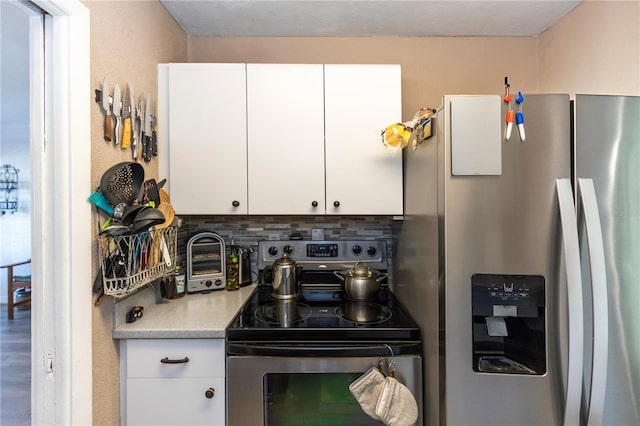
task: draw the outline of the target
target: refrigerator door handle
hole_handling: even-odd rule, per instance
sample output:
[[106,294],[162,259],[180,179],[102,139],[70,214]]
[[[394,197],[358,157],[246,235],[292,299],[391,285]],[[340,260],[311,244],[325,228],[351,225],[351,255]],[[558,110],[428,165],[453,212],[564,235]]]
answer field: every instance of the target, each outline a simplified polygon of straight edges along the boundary
[[608,342],[608,314],[607,283],[604,248],[601,225],[596,195],[592,179],[585,179],[579,178],[578,186],[586,228],[591,276],[593,307],[593,357],[591,377],[591,392],[587,415],[587,425],[602,425],[607,374]]
[[568,364],[564,418],[564,426],[576,426],[580,424],[580,416],[584,351],[583,308],[583,301],[580,256],[575,208],[571,183],[568,178],[556,179],[556,185],[562,230],[562,239],[567,278],[568,316],[569,333],[568,356]]

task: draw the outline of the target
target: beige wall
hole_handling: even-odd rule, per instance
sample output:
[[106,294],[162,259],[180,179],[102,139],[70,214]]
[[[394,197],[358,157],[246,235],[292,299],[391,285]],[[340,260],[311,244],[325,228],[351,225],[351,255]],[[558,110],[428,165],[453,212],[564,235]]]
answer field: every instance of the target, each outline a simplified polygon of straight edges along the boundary
[[409,120],[420,107],[440,107],[443,94],[503,94],[504,76],[509,76],[513,89],[525,91],[536,91],[537,74],[536,63],[537,39],[532,37],[370,37],[348,38],[285,38],[217,37],[192,37],[189,41],[189,52],[190,62],[246,62],[269,63],[398,63],[402,65],[403,105],[403,121]]
[[[135,99],[141,94],[149,94],[152,99],[157,99],[157,63],[185,62],[187,58],[187,37],[159,1],[83,1],[90,11],[91,63],[91,98],[93,99],[93,90],[100,87],[102,79],[106,77],[112,90],[116,82],[123,89],[127,81],[133,82]],[[107,296],[93,312],[93,424],[108,425],[119,424],[119,363],[116,341],[111,339],[113,299]],[[91,185],[96,188],[103,173],[107,168],[121,161],[130,161],[131,149],[123,149],[103,140],[103,116],[100,108],[92,100],[91,113],[91,140],[92,150]],[[145,178],[157,178],[158,170],[157,160],[152,160],[145,168]],[[98,264],[97,253],[94,253],[94,266]],[[97,225],[93,225],[97,234]]]
[[[106,76],[112,88],[116,82],[123,88],[127,80],[134,83],[136,95],[149,93],[152,99],[157,99],[157,64],[171,62],[344,63],[398,63],[402,65],[403,101],[403,120],[409,120],[420,106],[439,107],[444,94],[503,93],[503,76],[508,75],[513,89],[528,92],[579,92],[640,94],[639,2],[585,2],[540,37],[487,38],[483,37],[409,37],[311,38],[187,37],[158,1],[92,1],[84,1],[91,14],[91,94]],[[94,388],[94,424],[119,424],[119,369],[116,343],[111,339],[112,301],[106,298],[93,314]],[[102,139],[102,114],[97,105],[92,104],[92,186],[96,187],[104,170],[113,164],[130,159],[130,151],[117,148]],[[147,177],[157,177],[157,163],[154,159],[146,169]]]
[[585,1],[551,28],[540,36],[539,49],[539,90],[543,92],[610,94],[640,95],[640,0],[629,1]]

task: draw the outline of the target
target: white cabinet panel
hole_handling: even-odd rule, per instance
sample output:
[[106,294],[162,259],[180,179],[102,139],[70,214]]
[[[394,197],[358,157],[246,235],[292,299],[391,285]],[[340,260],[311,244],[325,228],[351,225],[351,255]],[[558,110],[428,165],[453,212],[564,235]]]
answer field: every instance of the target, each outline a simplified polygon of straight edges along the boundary
[[[226,394],[225,369],[225,339],[128,339],[120,341],[121,399],[122,424],[127,425],[225,425]],[[188,362],[173,364],[160,362],[165,358],[172,360],[183,360],[188,357]],[[214,393],[206,394],[211,387]]]
[[[402,151],[392,152],[381,143],[381,131],[388,125],[402,121],[401,92],[401,69],[399,65],[325,65],[325,99],[326,189],[327,214],[365,214],[398,215],[403,213],[402,172]],[[340,203],[339,207],[333,206],[336,201]]]
[[173,206],[177,214],[247,214],[247,188],[246,171],[247,167],[246,110],[246,77],[245,64],[169,64],[168,77],[168,114],[170,118],[169,139],[170,197]]
[[[248,171],[249,214],[325,214],[324,169],[324,140],[323,65],[317,64],[247,64]],[[314,200],[318,205],[313,208]]]
[[[127,377],[134,377],[225,377],[225,352],[223,339],[128,339],[127,344]],[[186,363],[164,363],[160,361],[166,358],[173,361],[189,359]]]
[[[135,400],[127,404],[126,411],[126,425],[218,425],[223,426],[225,422],[225,378],[160,379],[140,378],[127,379],[126,385],[128,394],[135,395]],[[213,397],[208,399],[205,393],[209,388],[213,389]]]

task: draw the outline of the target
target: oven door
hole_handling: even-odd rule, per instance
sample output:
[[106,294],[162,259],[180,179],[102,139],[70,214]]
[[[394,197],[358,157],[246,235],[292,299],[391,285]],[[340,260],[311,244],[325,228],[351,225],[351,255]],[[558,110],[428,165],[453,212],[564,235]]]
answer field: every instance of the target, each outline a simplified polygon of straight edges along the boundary
[[370,368],[378,365],[381,358],[386,368],[392,360],[395,365],[395,377],[409,389],[416,399],[419,411],[418,424],[422,424],[422,359],[414,344],[317,344],[229,343],[227,363],[227,425],[232,426],[261,425],[383,425],[364,413],[348,388],[351,383]]

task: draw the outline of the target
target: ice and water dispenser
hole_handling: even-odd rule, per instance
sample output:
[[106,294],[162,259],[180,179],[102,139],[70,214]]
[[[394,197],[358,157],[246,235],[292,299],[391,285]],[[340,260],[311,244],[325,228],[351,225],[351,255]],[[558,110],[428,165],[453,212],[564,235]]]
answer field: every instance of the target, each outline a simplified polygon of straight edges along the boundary
[[490,373],[541,375],[546,373],[545,277],[537,275],[518,275],[474,274],[472,278],[473,368],[475,372]]

